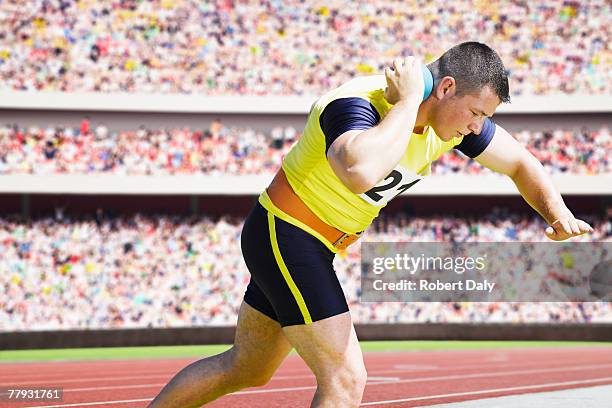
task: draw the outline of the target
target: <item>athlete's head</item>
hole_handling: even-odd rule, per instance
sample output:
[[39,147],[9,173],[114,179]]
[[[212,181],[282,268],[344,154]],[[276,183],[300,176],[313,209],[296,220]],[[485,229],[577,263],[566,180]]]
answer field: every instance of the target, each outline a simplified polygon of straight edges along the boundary
[[434,88],[430,97],[431,108],[429,114],[429,121],[438,136],[445,141],[474,132],[479,133],[485,117],[492,115],[499,104],[510,100],[508,80],[506,70],[500,58],[496,52],[486,45],[478,42],[464,42],[448,50],[437,60],[427,65],[434,77]]

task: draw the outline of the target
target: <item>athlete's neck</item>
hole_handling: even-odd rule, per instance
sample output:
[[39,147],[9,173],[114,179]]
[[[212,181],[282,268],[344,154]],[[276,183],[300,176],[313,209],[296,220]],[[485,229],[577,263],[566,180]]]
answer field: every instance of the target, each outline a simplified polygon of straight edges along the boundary
[[425,126],[415,126],[413,129],[413,133],[417,134],[421,134],[425,133],[425,131],[427,127]]
[[413,129],[413,133],[418,134],[423,134],[426,130],[429,125],[428,116],[430,105],[429,101],[428,103],[429,98],[423,101],[419,107],[414,127]]

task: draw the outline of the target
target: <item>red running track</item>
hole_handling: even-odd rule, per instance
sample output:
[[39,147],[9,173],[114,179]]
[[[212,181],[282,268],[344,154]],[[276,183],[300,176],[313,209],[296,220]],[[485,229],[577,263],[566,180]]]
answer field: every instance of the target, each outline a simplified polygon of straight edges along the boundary
[[[365,358],[369,377],[362,406],[385,407],[407,407],[424,406],[497,396],[612,384],[612,347],[571,347],[415,352],[366,353]],[[0,387],[64,387],[64,398],[62,402],[28,403],[0,402],[0,407],[14,408],[23,407],[144,407],[175,373],[194,359],[31,363],[0,364]],[[271,381],[264,387],[254,388],[223,397],[208,406],[214,407],[250,408],[265,407],[308,407],[316,387],[315,379],[300,358],[292,355],[287,358]]]

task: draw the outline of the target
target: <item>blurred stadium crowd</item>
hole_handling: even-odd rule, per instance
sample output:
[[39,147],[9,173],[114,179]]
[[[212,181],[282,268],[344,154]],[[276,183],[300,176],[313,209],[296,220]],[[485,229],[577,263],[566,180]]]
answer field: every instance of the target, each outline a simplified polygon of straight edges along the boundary
[[[276,127],[267,134],[254,129],[228,126],[215,119],[206,130],[195,130],[187,128],[153,129],[142,127],[136,130],[111,131],[104,125],[92,126],[87,118],[77,127],[22,128],[16,125],[0,127],[0,174],[85,174],[102,173],[126,175],[165,175],[182,174],[237,175],[273,173],[279,168],[282,158],[301,134],[293,127]],[[612,149],[612,139],[609,128],[604,126],[597,130],[581,129],[553,129],[544,131],[522,130],[513,135],[535,155],[551,173],[567,173],[587,175],[598,175],[612,172],[612,161],[609,153]],[[454,151],[443,156],[432,165],[433,175],[457,172],[468,174],[484,173],[489,171],[460,153]]]
[[[0,331],[81,328],[168,327],[235,324],[237,311],[250,276],[242,259],[239,245],[242,220],[223,217],[216,220],[206,217],[162,216],[107,216],[100,211],[94,218],[73,219],[58,211],[55,217],[32,219],[25,222],[9,217],[0,218],[0,289],[5,295],[0,298]],[[593,322],[612,321],[612,302],[567,303],[518,303],[498,302],[476,303],[359,303],[360,246],[359,242],[336,256],[335,267],[350,305],[354,319],[358,322]],[[403,215],[381,216],[365,234],[363,241],[426,242],[476,242],[545,241],[543,222],[536,218],[496,210],[470,219],[438,216],[413,218]],[[585,217],[597,231],[587,237],[579,237],[574,240],[612,241],[612,219]]]
[[511,94],[516,95],[557,93],[612,94],[610,2],[605,0],[576,1],[570,0],[550,0],[545,2],[462,0],[443,3],[420,0],[413,2],[376,0],[309,2],[298,0],[243,1],[143,0],[100,1],[38,0],[25,7],[22,1],[6,0],[0,6],[0,81],[4,89],[76,92],[148,92],[238,95],[317,95],[358,75],[380,72],[397,55],[417,55],[428,63],[454,44],[475,39],[493,45],[509,69]]

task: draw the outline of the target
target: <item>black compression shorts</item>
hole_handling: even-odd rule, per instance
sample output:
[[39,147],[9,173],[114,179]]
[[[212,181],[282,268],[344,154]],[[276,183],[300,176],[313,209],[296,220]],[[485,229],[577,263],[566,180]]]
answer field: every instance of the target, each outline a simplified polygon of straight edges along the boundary
[[334,254],[319,240],[305,231],[276,217],[265,209],[261,204],[257,203],[248,216],[243,227],[241,242],[244,259],[251,274],[251,279],[244,297],[245,302],[260,312],[277,321],[283,326],[307,324],[349,311],[345,297],[333,267]]

